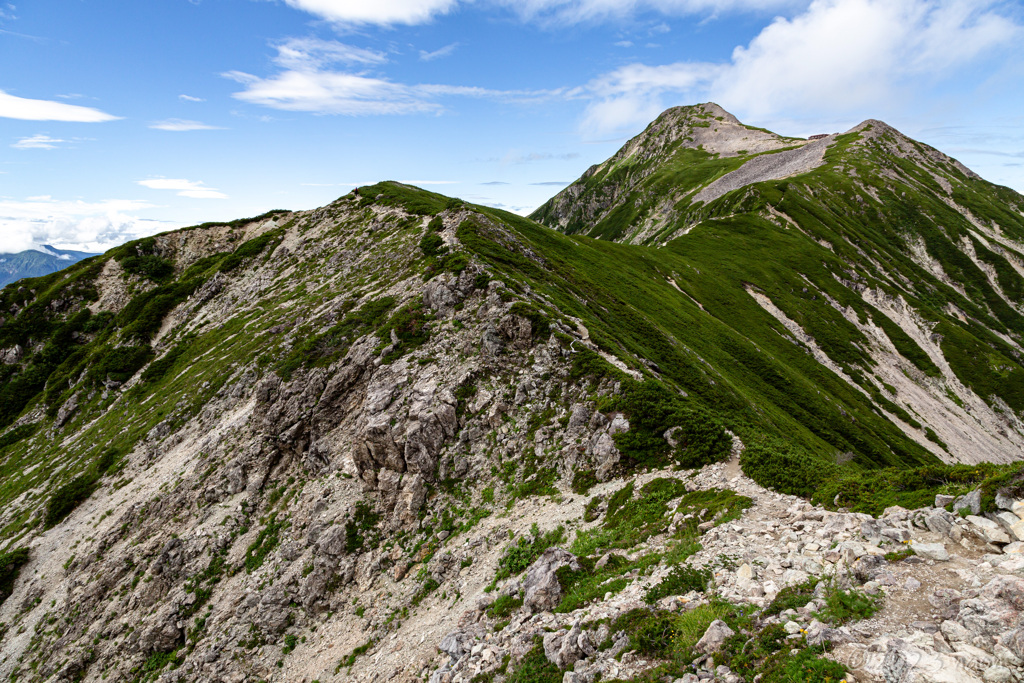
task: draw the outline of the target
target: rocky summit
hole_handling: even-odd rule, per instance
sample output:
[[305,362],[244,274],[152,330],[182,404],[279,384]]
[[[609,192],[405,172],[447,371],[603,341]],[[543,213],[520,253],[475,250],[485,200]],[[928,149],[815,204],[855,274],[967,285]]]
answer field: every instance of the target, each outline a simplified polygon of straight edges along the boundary
[[392,182],[362,187],[321,209],[199,225],[126,244],[51,275],[14,282],[0,293],[0,675],[11,681],[391,681],[435,683],[1022,681],[1024,662],[1024,197],[983,180],[951,158],[877,121],[805,141],[746,126],[713,103],[668,110],[640,135],[526,218]]

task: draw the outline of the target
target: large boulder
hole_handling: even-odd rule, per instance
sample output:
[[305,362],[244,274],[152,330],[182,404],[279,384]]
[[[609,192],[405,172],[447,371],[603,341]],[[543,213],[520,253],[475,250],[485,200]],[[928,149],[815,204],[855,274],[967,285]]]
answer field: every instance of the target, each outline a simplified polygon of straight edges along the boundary
[[553,547],[545,550],[537,560],[528,568],[524,585],[524,606],[532,612],[550,611],[562,600],[563,591],[557,577],[556,572],[563,567],[568,567],[574,571],[579,571],[581,566],[576,556],[562,549]]

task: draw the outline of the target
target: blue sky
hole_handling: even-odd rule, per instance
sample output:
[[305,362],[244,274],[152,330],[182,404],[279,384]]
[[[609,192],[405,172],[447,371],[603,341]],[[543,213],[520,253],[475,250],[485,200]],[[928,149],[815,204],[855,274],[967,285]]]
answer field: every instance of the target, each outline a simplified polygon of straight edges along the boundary
[[714,100],[748,123],[795,136],[846,129],[867,118],[878,118],[962,160],[989,180],[1024,190],[1024,8],[1019,2],[947,0],[379,0],[61,0],[31,3],[0,3],[0,253],[45,244],[98,251],[132,238],[183,225],[255,215],[274,208],[309,209],[329,202],[358,185],[390,178],[525,214],[619,147],[668,106]]

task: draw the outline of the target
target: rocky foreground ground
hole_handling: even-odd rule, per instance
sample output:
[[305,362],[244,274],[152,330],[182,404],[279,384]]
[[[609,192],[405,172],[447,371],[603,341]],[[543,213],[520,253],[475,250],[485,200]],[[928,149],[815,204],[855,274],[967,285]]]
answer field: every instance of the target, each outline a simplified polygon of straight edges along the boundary
[[[485,680],[510,654],[512,664],[528,654],[539,636],[547,660],[564,671],[564,683],[591,683],[596,680],[631,679],[659,663],[630,651],[636,648],[625,635],[610,632],[608,623],[636,608],[686,612],[700,609],[719,599],[763,610],[788,586],[819,584],[806,604],[763,619],[763,625],[780,624],[790,639],[806,646],[833,645],[827,656],[849,667],[845,681],[924,682],[1020,681],[1024,675],[1024,631],[1021,611],[1024,605],[1024,528],[1016,514],[1024,504],[1004,498],[995,521],[973,514],[953,514],[944,508],[953,500],[939,499],[940,507],[912,510],[890,507],[882,517],[818,509],[799,499],[765,490],[742,475],[735,463],[708,466],[686,483],[689,489],[729,488],[754,500],[739,519],[709,529],[701,538],[703,549],[686,561],[691,565],[716,567],[708,592],[664,597],[653,607],[644,603],[644,591],[660,582],[671,569],[663,566],[602,601],[568,613],[551,613],[562,597],[554,571],[578,560],[565,550],[549,550],[528,569],[524,577],[512,579],[495,593],[475,597],[475,608],[464,612],[459,628],[441,639],[438,667],[430,676],[431,683],[455,683]],[[869,618],[833,628],[815,616],[827,607],[822,593],[833,583],[875,596],[881,608]],[[734,683],[745,678],[714,662],[714,651],[732,631],[723,622],[714,620],[695,649],[709,654],[694,661],[692,672],[675,681],[713,680]],[[503,622],[488,616],[497,594],[521,598],[525,605]],[[967,511],[979,513],[980,496],[976,492],[955,501]],[[661,536],[629,552],[630,559],[660,549]],[[652,479],[660,474],[640,477],[636,485]]]

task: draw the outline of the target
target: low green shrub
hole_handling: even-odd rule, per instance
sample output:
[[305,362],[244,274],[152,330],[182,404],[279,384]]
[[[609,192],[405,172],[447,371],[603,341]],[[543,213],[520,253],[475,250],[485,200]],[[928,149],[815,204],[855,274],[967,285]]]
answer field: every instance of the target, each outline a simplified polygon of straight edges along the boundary
[[571,612],[601,598],[607,594],[616,594],[626,587],[630,581],[624,575],[635,570],[642,571],[657,563],[659,559],[658,555],[648,554],[631,562],[621,555],[611,554],[603,567],[596,569],[596,561],[592,558],[579,558],[581,569],[574,571],[566,565],[555,572],[563,592],[563,598],[554,611],[562,613]]
[[432,577],[428,577],[423,583],[411,599],[411,603],[413,606],[417,606],[429,595],[440,586],[439,582]]
[[816,503],[829,506],[836,504],[853,510],[878,516],[888,507],[896,505],[911,509],[933,505],[936,494],[961,494],[976,488],[982,489],[982,512],[993,512],[996,508],[994,500],[997,492],[1002,491],[1012,496],[1024,495],[1024,471],[1022,463],[1007,465],[982,463],[975,465],[932,465],[914,468],[886,468],[867,471],[843,470],[836,476],[821,482],[811,499]]
[[79,476],[57,489],[48,501],[44,521],[45,528],[51,528],[62,521],[79,505],[90,497],[95,488],[96,479],[89,474]]
[[537,308],[525,302],[520,301],[513,304],[509,310],[509,314],[516,315],[528,319],[531,324],[531,330],[533,337],[542,341],[547,339],[550,335],[550,322],[547,316]]
[[111,469],[121,454],[117,449],[107,447],[97,458],[85,473],[76,477],[56,490],[48,501],[44,521],[44,528],[51,528],[65,519],[76,507],[89,498],[95,489],[99,479]]
[[16,443],[32,436],[38,429],[40,423],[30,423],[20,425],[12,429],[0,436],[0,451]]
[[251,573],[257,569],[263,564],[270,552],[276,549],[280,542],[280,533],[287,523],[283,520],[278,520],[275,513],[270,515],[265,526],[260,531],[256,538],[248,547],[244,559],[244,566],[247,573]]
[[174,275],[174,267],[173,263],[154,254],[145,254],[125,257],[120,263],[124,271],[157,282],[164,282]]
[[564,538],[564,527],[560,525],[554,529],[547,532],[541,533],[538,527],[534,523],[529,536],[521,536],[515,543],[507,545],[499,561],[495,582],[520,574],[526,569],[546,550],[561,543]]
[[382,359],[384,363],[389,363],[405,354],[426,343],[430,337],[429,322],[433,320],[433,316],[426,310],[421,299],[417,298],[396,311],[378,333],[382,340],[379,348],[383,349],[391,344],[391,334],[393,330],[398,341],[387,355]]
[[572,489],[574,493],[581,495],[586,495],[590,490],[594,486],[598,483],[594,470],[580,470],[575,473],[572,482]]
[[[615,442],[625,458],[634,466],[658,466],[674,462],[683,468],[696,468],[726,459],[731,451],[732,441],[722,425],[703,409],[688,404],[687,400],[658,381],[652,380],[641,382],[629,380],[623,382],[623,391],[615,406],[629,417],[630,430],[614,435]],[[671,447],[664,435],[670,429],[677,446]]]
[[538,635],[533,648],[518,662],[513,671],[506,678],[506,683],[562,683],[564,673],[548,660],[544,651],[542,640]]
[[523,600],[507,595],[502,595],[495,599],[495,600],[487,610],[487,614],[492,618],[499,619],[503,619],[509,616],[523,605]]
[[95,386],[110,381],[122,383],[126,382],[154,356],[153,349],[147,344],[130,346],[116,347],[105,346],[94,354],[93,361],[86,374],[87,383]]
[[652,604],[665,597],[673,595],[683,595],[692,591],[705,592],[711,577],[711,572],[708,568],[694,567],[687,565],[678,565],[658,584],[649,588],[645,594],[645,602]]
[[881,607],[880,600],[863,592],[855,590],[843,590],[830,586],[826,589],[824,598],[827,606],[816,615],[821,621],[836,625],[841,625],[851,621],[867,619],[874,615]]
[[378,542],[376,532],[376,526],[380,519],[380,515],[367,502],[359,501],[356,505],[352,518],[346,521],[345,528],[346,540],[345,547],[346,553],[353,554],[358,552],[364,547],[376,547]]
[[746,475],[762,486],[787,494],[810,498],[822,484],[837,474],[836,466],[808,454],[797,446],[775,439],[765,438],[759,442],[749,443],[740,458],[741,468]]
[[273,250],[282,240],[284,236],[284,228],[277,228],[245,242],[221,262],[218,268],[220,272],[227,273],[232,271],[236,268],[247,258],[258,256],[269,246]]
[[814,592],[819,580],[813,577],[806,582],[799,584],[782,588],[768,606],[763,610],[762,615],[767,616],[777,615],[789,609],[798,609],[803,607],[814,598]]
[[423,235],[419,243],[419,247],[423,254],[428,257],[437,257],[448,250],[444,245],[444,239],[437,233],[427,230]]
[[18,548],[0,554],[0,606],[10,596],[13,591],[14,584],[19,574],[21,567],[25,565],[30,559],[30,551],[26,548]]

